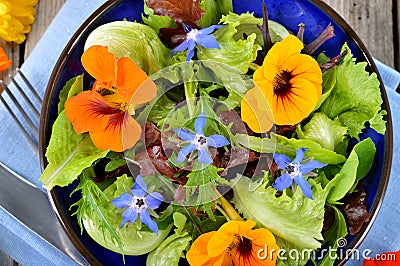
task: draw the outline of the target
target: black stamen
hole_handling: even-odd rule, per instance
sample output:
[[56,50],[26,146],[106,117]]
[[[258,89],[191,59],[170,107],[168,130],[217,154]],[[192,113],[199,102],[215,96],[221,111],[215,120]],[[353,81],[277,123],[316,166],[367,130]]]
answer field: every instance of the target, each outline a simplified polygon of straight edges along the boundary
[[202,136],[200,136],[197,141],[202,145],[204,145],[207,141],[206,137]]
[[286,170],[288,174],[290,174],[294,172],[295,168],[293,165],[287,165],[285,169]]
[[144,204],[144,199],[140,199],[142,198],[138,199],[137,200],[135,204],[139,207],[139,208],[143,206],[145,203]]

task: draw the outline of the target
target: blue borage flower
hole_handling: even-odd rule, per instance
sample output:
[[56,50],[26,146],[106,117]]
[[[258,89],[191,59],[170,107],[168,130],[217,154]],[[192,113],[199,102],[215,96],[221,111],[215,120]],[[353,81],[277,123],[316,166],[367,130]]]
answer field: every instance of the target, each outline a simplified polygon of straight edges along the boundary
[[163,197],[160,193],[154,192],[151,193],[146,196],[147,186],[142,179],[141,175],[137,175],[135,183],[131,190],[131,194],[129,193],[125,193],[116,198],[111,201],[118,208],[126,208],[122,215],[123,219],[120,228],[121,228],[127,223],[133,223],[137,218],[139,213],[141,222],[148,226],[157,236],[158,234],[158,227],[156,222],[151,219],[148,209],[154,210],[154,209],[158,208],[162,201],[163,201]]
[[208,137],[204,136],[204,130],[206,123],[206,118],[204,112],[196,119],[194,127],[195,127],[195,134],[190,134],[187,130],[183,129],[174,129],[174,130],[182,140],[191,143],[188,145],[181,149],[176,160],[178,162],[183,162],[188,154],[196,150],[198,151],[198,160],[200,163],[211,164],[213,163],[213,159],[212,159],[208,149],[210,147],[218,148],[231,144],[224,136],[216,134]]
[[171,56],[178,52],[188,50],[188,53],[186,59],[187,64],[194,56],[194,49],[197,44],[206,48],[215,48],[220,49],[220,47],[212,33],[214,30],[222,27],[222,25],[213,25],[209,27],[198,30],[192,28],[188,25],[183,24],[184,29],[186,34],[185,40],[172,51]]
[[278,178],[276,180],[272,186],[278,190],[283,190],[287,188],[292,185],[293,181],[297,183],[300,187],[304,195],[309,198],[313,200],[312,194],[311,187],[309,183],[305,180],[303,176],[317,168],[321,168],[327,165],[319,162],[315,160],[312,160],[304,164],[301,163],[304,157],[304,152],[308,149],[303,148],[296,150],[296,156],[293,161],[285,155],[281,154],[275,154],[274,157],[276,163],[280,169],[284,170],[285,173]]

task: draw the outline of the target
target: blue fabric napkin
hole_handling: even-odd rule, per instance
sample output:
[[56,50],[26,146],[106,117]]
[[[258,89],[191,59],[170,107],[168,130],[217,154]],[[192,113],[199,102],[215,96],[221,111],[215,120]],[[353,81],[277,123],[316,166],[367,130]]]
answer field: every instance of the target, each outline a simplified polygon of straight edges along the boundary
[[[393,163],[389,185],[381,210],[370,232],[359,249],[363,250],[368,249],[372,250],[372,255],[388,251],[395,251],[400,249],[400,228],[395,225],[400,219],[397,196],[400,189],[400,165],[396,164],[400,159],[400,128],[398,122],[400,118],[400,95],[395,91],[400,81],[400,73],[376,60],[376,62],[386,87],[393,119],[394,141],[394,149]],[[76,30],[88,16],[106,1],[100,0],[83,1],[79,0],[68,0],[65,4],[22,67],[22,70],[39,93],[43,95],[52,70],[65,45],[70,39]],[[12,216],[0,207],[0,249],[6,252],[22,265],[76,265],[73,261],[56,248],[13,218]],[[41,171],[37,156],[8,114],[0,103],[0,120],[3,125],[0,129],[0,138],[2,142],[0,149],[0,161],[37,186],[41,188],[39,178]],[[360,261],[350,261],[347,265],[360,265]]]

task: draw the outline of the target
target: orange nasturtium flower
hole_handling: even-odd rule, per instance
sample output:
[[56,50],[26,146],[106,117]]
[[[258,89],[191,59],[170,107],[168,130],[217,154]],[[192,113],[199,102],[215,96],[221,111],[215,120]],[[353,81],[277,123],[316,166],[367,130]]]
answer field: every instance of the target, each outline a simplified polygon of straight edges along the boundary
[[38,0],[0,0],[0,36],[4,41],[11,42],[15,42],[19,44],[23,42],[26,38],[26,34],[30,31],[31,25],[34,21],[34,16],[36,12],[34,7],[38,2]]
[[296,36],[289,35],[280,42],[275,43],[266,56],[262,66],[254,72],[253,80],[256,86],[248,91],[245,95],[241,105],[242,111],[241,115],[243,119],[253,131],[260,133],[268,131],[274,123],[278,125],[293,125],[299,123],[311,113],[322,95],[322,72],[316,60],[310,56],[305,54],[300,54],[303,48],[303,44]]
[[140,124],[131,116],[135,113],[136,108],[148,102],[156,96],[156,86],[143,70],[138,67],[134,61],[126,57],[118,59],[103,46],[92,46],[83,53],[81,60],[83,66],[88,73],[96,79],[92,89],[93,90],[85,91],[67,100],[65,106],[66,116],[71,122],[76,132],[79,133],[88,132],[95,146],[103,150],[109,149],[118,152],[131,148],[139,139],[142,131]]
[[241,221],[230,220],[219,228],[219,230],[203,234],[195,240],[187,254],[186,257],[191,266],[229,266],[233,265],[248,266],[262,266],[275,265],[279,248],[276,243],[275,237],[269,230],[264,228],[258,229],[252,229],[256,224],[253,220]]
[[0,72],[5,70],[9,68],[11,66],[12,62],[13,61],[9,60],[3,48],[1,46],[0,48]]

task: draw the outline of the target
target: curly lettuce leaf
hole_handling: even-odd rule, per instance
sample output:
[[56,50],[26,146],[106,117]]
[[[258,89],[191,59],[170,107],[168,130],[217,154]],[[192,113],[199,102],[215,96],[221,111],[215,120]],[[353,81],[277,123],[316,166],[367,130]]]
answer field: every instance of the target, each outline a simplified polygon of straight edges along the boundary
[[[279,237],[275,237],[276,239],[277,245],[282,249],[286,251],[281,257],[283,258],[281,260],[278,256],[277,265],[278,266],[301,266],[306,265],[307,262],[311,257],[313,249],[301,249],[292,243],[287,241],[286,240]],[[291,250],[296,250],[297,252],[296,253]]]
[[135,61],[138,66],[148,74],[152,74],[169,65],[170,63],[170,54],[171,50],[164,46],[157,34],[152,28],[146,25],[134,22],[126,21],[115,21],[102,25],[94,30],[88,37],[85,44],[85,50],[94,45],[98,45],[107,46],[110,52],[114,54],[118,58],[127,57]]
[[300,189],[296,189],[291,197],[284,190],[281,196],[276,197],[276,189],[270,186],[265,187],[261,186],[254,190],[248,191],[252,180],[245,176],[239,176],[231,182],[236,183],[233,188],[234,194],[233,201],[238,211],[242,213],[245,218],[255,220],[258,226],[267,228],[273,233],[291,243],[301,249],[305,249],[309,248],[314,249],[321,247],[320,240],[323,240],[322,231],[324,216],[325,193],[321,186],[312,180],[309,180],[312,188],[312,193],[315,200],[311,200],[305,197]]
[[77,134],[74,130],[72,125],[65,115],[65,111],[62,111],[54,123],[51,136],[50,141],[45,154],[48,161],[48,164],[41,176],[39,181],[43,182],[46,189],[50,190],[55,186],[66,186],[76,180],[83,170],[89,167],[97,160],[106,156],[109,151],[107,150],[99,150],[92,142],[88,134]]
[[336,145],[342,142],[344,138],[347,133],[347,128],[342,126],[337,120],[332,120],[327,116],[323,113],[314,113],[311,119],[307,124],[302,127],[299,125],[296,130],[297,136],[301,139],[308,139],[313,140],[320,144],[322,148],[334,151]]
[[214,48],[210,49],[200,46],[197,51],[197,55],[198,59],[203,60],[209,59],[215,61],[227,64],[239,70],[243,74],[247,73],[250,64],[256,59],[258,50],[261,50],[261,46],[255,43],[256,38],[256,34],[251,34],[245,39],[235,40],[234,36],[237,32],[236,26],[238,26],[239,22],[231,23],[217,30],[214,34],[217,41],[220,46],[220,49],[216,49]]
[[[349,48],[346,43],[341,50],[347,49],[348,53],[343,59],[342,63],[336,67],[337,71],[336,83],[332,91],[329,96],[321,106],[320,111],[324,113],[331,119],[337,119],[342,126],[348,127],[350,136],[359,139],[359,135],[365,127],[365,123],[376,117],[381,108],[382,100],[380,90],[380,83],[377,77],[376,73],[369,74],[365,69],[367,62],[356,63],[352,56]],[[370,126],[375,126],[375,123]]]
[[232,0],[202,0],[199,5],[201,9],[205,11],[205,12],[202,18],[198,21],[201,26],[204,27],[209,27],[209,26],[218,24],[219,21],[223,15],[228,14],[228,13],[233,11],[233,9]]
[[[117,180],[104,191],[105,197],[101,198],[96,202],[98,206],[102,208],[103,212],[89,212],[82,216],[83,221],[82,222],[88,234],[98,243],[104,247],[118,253],[122,253],[117,244],[112,240],[110,235],[108,234],[103,235],[100,230],[102,225],[101,220],[101,216],[106,216],[110,224],[118,234],[123,246],[123,254],[128,255],[140,255],[145,254],[157,248],[168,235],[171,230],[173,225],[172,223],[162,228],[159,225],[158,237],[154,232],[147,230],[139,230],[135,223],[132,224],[126,227],[119,228],[122,220],[122,215],[123,209],[116,208],[111,202],[111,200],[130,190],[133,185],[133,179],[126,175],[117,178]],[[158,220],[161,220],[162,214]]]
[[346,157],[333,151],[324,148],[318,143],[313,140],[307,139],[303,139],[287,138],[284,136],[271,133],[271,138],[261,138],[242,134],[238,134],[235,136],[236,142],[240,144],[245,147],[257,152],[264,153],[275,153],[284,154],[292,158],[296,157],[296,151],[301,148],[306,148],[305,156],[309,157],[322,163],[331,164],[333,165],[343,163],[346,159]]
[[387,115],[387,111],[385,110],[381,110],[377,115],[370,120],[369,121],[370,127],[374,129],[379,133],[383,135],[385,134],[386,130],[386,121],[384,120],[384,116]]
[[[254,13],[250,13],[236,14],[231,12],[221,18],[220,24],[237,24],[236,28],[237,32],[233,36],[235,40],[245,39],[245,36],[248,36],[252,34],[256,34],[256,43],[261,46],[264,46],[264,43],[262,33],[258,27],[258,25],[263,25],[263,19],[254,17]],[[287,29],[279,23],[269,20],[268,24],[271,36],[272,43],[283,40],[289,33]]]

